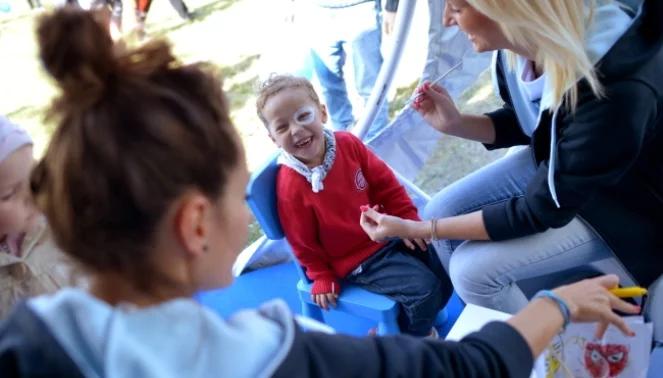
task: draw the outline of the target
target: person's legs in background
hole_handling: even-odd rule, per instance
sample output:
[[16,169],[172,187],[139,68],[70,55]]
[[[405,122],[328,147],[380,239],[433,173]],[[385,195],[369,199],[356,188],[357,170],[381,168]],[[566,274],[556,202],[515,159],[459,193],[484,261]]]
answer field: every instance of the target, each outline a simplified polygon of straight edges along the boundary
[[[152,3],[152,0],[136,0],[136,9],[135,13],[136,17],[136,26],[135,30],[137,35],[139,39],[143,39],[146,36],[145,27],[146,18]],[[185,20],[191,20],[193,17],[183,0],[169,0],[171,5],[176,11],[181,18]]]
[[[314,69],[320,83],[334,129],[344,130],[354,125],[356,120],[351,100],[345,75],[345,66],[348,48],[352,55],[354,86],[358,96],[366,102],[375,84],[383,60],[380,49],[382,37],[380,8],[379,1],[338,8],[313,7],[311,17],[315,22],[316,33],[312,45],[312,54]],[[380,109],[374,122],[364,139],[369,139],[388,123],[388,106],[386,102]]]
[[187,6],[184,2],[183,0],[169,0],[169,1],[171,5],[182,19],[186,20],[190,20],[193,18],[191,13],[189,11]]
[[[355,86],[358,93],[366,103],[374,87],[383,62],[383,57],[381,52],[382,34],[380,7],[380,1],[375,3],[375,9],[373,13],[363,16],[369,21],[374,21],[366,23],[365,29],[356,35],[352,42],[353,69],[354,69]],[[387,125],[389,120],[388,111],[388,103],[385,99],[376,116],[364,139],[369,140]]]
[[320,44],[311,49],[313,67],[322,88],[322,93],[324,97],[334,130],[346,130],[354,124],[353,108],[349,98],[343,71],[346,59],[346,53],[343,47],[343,41],[339,40]]
[[97,10],[103,10],[105,15],[106,13],[109,18],[109,30],[111,37],[115,40],[119,39],[121,35],[122,31],[122,17],[123,5],[122,0],[93,0],[90,4],[90,9]]
[[151,6],[152,0],[135,0],[136,10],[135,8],[136,24],[135,30],[139,39],[145,38],[145,23],[147,15]]
[[32,9],[37,9],[42,7],[41,1],[39,0],[28,0],[28,4],[31,10]]
[[122,21],[123,5],[122,0],[109,0],[109,5],[111,9],[111,18],[110,22],[111,34],[115,39],[119,38],[122,32]]

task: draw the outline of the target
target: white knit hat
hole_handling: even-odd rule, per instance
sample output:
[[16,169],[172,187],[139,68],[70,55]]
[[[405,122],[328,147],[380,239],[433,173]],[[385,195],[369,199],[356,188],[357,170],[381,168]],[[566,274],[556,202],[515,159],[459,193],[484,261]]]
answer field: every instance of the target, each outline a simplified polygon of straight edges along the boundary
[[32,140],[25,130],[14,124],[4,117],[0,115],[0,162],[4,161],[9,156],[20,147],[33,144]]

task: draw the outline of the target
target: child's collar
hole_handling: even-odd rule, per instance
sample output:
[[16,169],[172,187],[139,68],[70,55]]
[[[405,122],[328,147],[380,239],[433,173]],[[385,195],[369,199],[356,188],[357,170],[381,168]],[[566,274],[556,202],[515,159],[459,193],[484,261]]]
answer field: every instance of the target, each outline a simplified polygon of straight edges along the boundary
[[277,160],[278,164],[284,165],[289,167],[305,177],[312,187],[312,191],[316,193],[324,189],[323,180],[331,169],[335,160],[336,152],[336,143],[333,131],[324,128],[323,133],[325,140],[325,153],[322,164],[312,168],[310,168],[295,157],[283,150]]

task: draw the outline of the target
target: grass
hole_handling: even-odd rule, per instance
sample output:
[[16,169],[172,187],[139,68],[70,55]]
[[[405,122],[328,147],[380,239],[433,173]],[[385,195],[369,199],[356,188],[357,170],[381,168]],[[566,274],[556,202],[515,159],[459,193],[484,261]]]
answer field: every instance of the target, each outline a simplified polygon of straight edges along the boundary
[[[187,0],[187,4],[197,17],[193,22],[182,21],[166,1],[155,1],[147,20],[147,33],[153,37],[168,37],[176,54],[184,62],[206,61],[217,67],[224,77],[224,88],[230,100],[231,115],[244,143],[250,169],[254,168],[275,150],[255,112],[254,103],[257,84],[272,69],[278,69],[266,56],[298,60],[289,47],[298,34],[279,31],[290,27],[284,20],[288,19],[287,9],[280,1],[242,0]],[[44,121],[44,114],[57,90],[39,65],[33,28],[40,12],[28,11],[26,1],[10,0],[14,12],[0,15],[0,79],[4,90],[0,92],[0,112],[27,129],[35,140],[35,154],[39,157],[47,143],[54,126]],[[439,147],[415,181],[427,192],[433,193],[471,171],[500,156],[500,153],[490,153],[477,144],[450,137],[441,139]],[[416,51],[406,51],[390,104],[390,113],[392,117],[402,108],[415,89],[426,52],[421,44],[414,43]],[[479,113],[498,106],[486,73],[457,103],[462,110]],[[126,31],[132,28],[133,3],[125,0],[124,25]],[[426,25],[420,25],[419,29],[412,31],[414,38],[425,39]],[[255,222],[250,229],[252,241],[262,234]],[[136,43],[130,36],[127,43]]]
[[[223,76],[225,88],[230,101],[233,118],[238,125],[249,154],[256,143],[251,139],[261,127],[253,110],[254,91],[259,79],[258,66],[261,55],[260,44],[245,38],[236,38],[250,33],[249,25],[242,25],[243,20],[257,17],[249,17],[260,5],[257,0],[189,0],[188,5],[197,18],[192,22],[181,20],[167,2],[154,2],[148,18],[147,29],[150,36],[157,37],[168,36],[176,53],[185,62],[206,61],[217,67]],[[12,2],[13,13],[0,15],[0,70],[0,80],[3,84],[3,90],[0,94],[0,112],[27,129],[35,140],[35,154],[40,157],[54,127],[44,120],[44,115],[57,90],[40,66],[38,59],[34,31],[39,12],[30,12],[22,2]],[[124,16],[125,30],[131,29],[133,20],[130,2],[126,2]],[[265,150],[264,139],[259,145],[259,150]],[[128,43],[135,43],[129,33]],[[251,160],[251,165],[255,165],[255,160]]]

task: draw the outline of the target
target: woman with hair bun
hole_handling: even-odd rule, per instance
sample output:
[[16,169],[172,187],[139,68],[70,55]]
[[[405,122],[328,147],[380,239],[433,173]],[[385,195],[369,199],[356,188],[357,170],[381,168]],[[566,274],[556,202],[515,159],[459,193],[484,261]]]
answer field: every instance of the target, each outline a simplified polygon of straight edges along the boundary
[[528,377],[534,359],[568,321],[601,321],[633,333],[611,308],[634,314],[639,309],[614,297],[608,290],[618,284],[617,276],[606,276],[555,289],[547,298],[536,299],[525,310],[505,323],[495,322],[455,343],[401,336],[358,338],[301,331],[284,302],[276,301],[225,319],[197,304],[191,297],[198,290],[227,286],[232,282],[231,265],[247,240],[248,214],[244,199],[248,175],[242,145],[231,121],[219,78],[200,65],[183,65],[173,56],[167,44],[158,41],[128,52],[118,48],[92,14],[73,9],[62,9],[44,17],[37,28],[42,63],[63,90],[50,111],[59,123],[45,154],[32,174],[31,185],[38,207],[46,213],[58,245],[90,272],[90,289],[64,289],[54,295],[34,298],[17,307],[10,318],[0,326],[0,372],[9,376],[124,377],[380,377],[455,376]]

